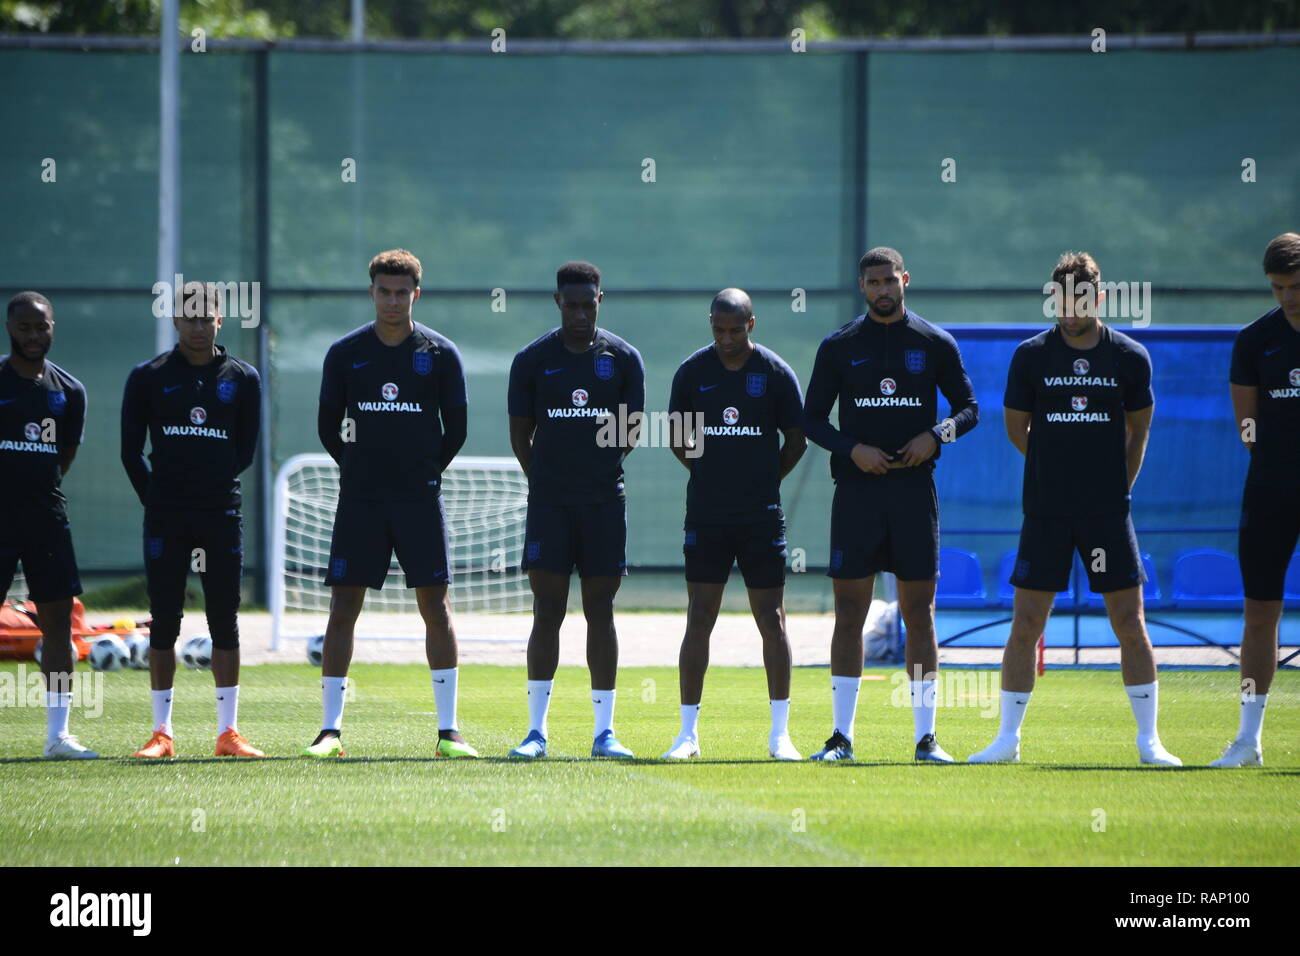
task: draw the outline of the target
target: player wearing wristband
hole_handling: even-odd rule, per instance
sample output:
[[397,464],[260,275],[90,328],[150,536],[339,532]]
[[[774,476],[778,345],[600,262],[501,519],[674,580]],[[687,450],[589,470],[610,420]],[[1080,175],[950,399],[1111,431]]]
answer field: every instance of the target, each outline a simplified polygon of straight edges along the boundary
[[[825,338],[819,348],[806,396],[805,425],[808,438],[831,452],[831,472],[836,484],[832,508],[829,574],[833,581],[836,617],[831,646],[833,733],[814,760],[853,759],[854,720],[863,661],[863,628],[872,598],[875,574],[890,570],[898,578],[899,606],[907,631],[905,658],[913,704],[915,760],[952,763],[935,738],[935,704],[938,652],[934,628],[934,601],[938,562],[939,518],[933,471],[942,445],[964,435],[978,423],[978,407],[953,336],[905,308],[904,296],[910,279],[899,252],[885,246],[869,250],[859,262],[859,283],[868,311]],[[950,406],[949,418],[937,422],[937,392],[941,392]],[[838,429],[828,422],[831,407],[838,401]]]

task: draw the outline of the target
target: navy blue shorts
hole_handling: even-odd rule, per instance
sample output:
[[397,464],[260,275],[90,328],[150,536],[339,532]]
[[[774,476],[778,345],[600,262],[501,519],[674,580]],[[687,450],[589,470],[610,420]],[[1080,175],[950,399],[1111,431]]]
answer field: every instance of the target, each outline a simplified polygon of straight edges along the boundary
[[939,513],[932,469],[902,469],[866,480],[848,480],[837,483],[832,504],[830,557],[828,575],[833,578],[860,579],[884,571],[892,572],[902,581],[932,580],[937,576],[939,545]]
[[382,589],[395,551],[409,588],[451,584],[451,576],[448,564],[449,544],[441,496],[419,501],[376,501],[340,498],[334,521],[330,558],[325,579],[325,585],[363,586],[374,589]]
[[683,551],[685,558],[685,578],[688,582],[726,584],[733,563],[738,564],[747,588],[774,588],[784,586],[787,555],[786,529],[782,512],[778,508],[770,515],[749,523],[730,525],[686,524]]
[[1287,489],[1247,484],[1244,490],[1238,542],[1238,554],[1245,596],[1253,600],[1266,601],[1283,601],[1285,576],[1300,533],[1300,495]]
[[65,600],[83,593],[67,516],[61,511],[33,507],[25,510],[6,509],[0,516],[0,599],[7,595],[15,574],[18,561],[22,561],[29,599],[39,604]]
[[144,520],[144,563],[152,619],[151,646],[160,650],[174,646],[183,612],[187,576],[194,569],[200,574],[214,646],[232,649],[238,645],[234,619],[241,602],[242,561],[243,557],[242,520],[239,510],[196,509],[172,510],[146,508]]
[[1010,581],[1014,587],[1061,593],[1068,588],[1074,556],[1077,551],[1087,572],[1092,591],[1101,594],[1142,586],[1146,579],[1130,514],[1067,518],[1024,516],[1017,557]]
[[550,571],[568,575],[576,567],[581,578],[626,575],[626,502],[621,498],[602,503],[566,505],[553,505],[539,500],[530,494],[527,512],[524,554],[520,569]]

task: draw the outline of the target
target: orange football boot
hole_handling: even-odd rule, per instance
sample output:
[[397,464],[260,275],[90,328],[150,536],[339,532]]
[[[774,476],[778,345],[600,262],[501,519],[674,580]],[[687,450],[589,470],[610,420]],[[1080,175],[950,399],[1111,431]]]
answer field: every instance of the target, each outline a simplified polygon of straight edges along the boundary
[[154,732],[146,745],[134,754],[134,757],[152,759],[172,758],[176,756],[172,738],[159,729]]
[[259,758],[264,758],[265,754],[253,746],[234,728],[229,727],[218,738],[215,751],[215,756],[225,756]]

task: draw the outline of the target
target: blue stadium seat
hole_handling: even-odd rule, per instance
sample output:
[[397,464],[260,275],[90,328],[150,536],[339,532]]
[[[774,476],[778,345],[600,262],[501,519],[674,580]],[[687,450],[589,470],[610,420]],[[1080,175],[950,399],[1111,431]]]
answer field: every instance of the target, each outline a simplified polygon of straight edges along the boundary
[[[998,599],[1002,607],[1009,608],[1013,607],[1014,601],[1014,587],[1009,580],[1015,565],[1018,550],[1014,549],[1004,553],[999,561],[998,582]],[[1064,591],[1057,593],[1057,600],[1063,600],[1062,605],[1066,607],[1072,606],[1075,602],[1074,581],[1072,577],[1069,587]]]
[[988,603],[978,558],[974,553],[960,549],[944,547],[940,549],[939,562],[939,576],[936,589],[936,608],[985,608]]
[[1284,607],[1289,608],[1300,607],[1300,552],[1293,555],[1287,569],[1284,585]]
[[1175,561],[1173,575],[1173,599],[1175,606],[1182,609],[1219,610],[1240,610],[1243,599],[1243,586],[1237,559],[1232,555],[1217,549],[1200,548],[1183,551]]
[[[1162,595],[1158,583],[1154,563],[1150,554],[1142,553],[1141,559],[1147,578],[1143,586],[1143,598],[1145,607],[1152,607],[1159,606],[1162,601]],[[1086,573],[1081,563],[1077,561],[1080,578],[1085,591],[1085,604],[1091,608],[1104,608],[1104,598],[1091,589]]]

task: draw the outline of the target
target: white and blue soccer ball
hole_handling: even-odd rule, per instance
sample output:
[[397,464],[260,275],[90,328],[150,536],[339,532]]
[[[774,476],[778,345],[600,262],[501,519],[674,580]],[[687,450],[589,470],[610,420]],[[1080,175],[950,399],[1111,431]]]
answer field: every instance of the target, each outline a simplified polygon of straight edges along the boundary
[[309,663],[316,667],[322,666],[323,660],[324,635],[316,635],[309,639],[306,646],[306,652]]
[[130,655],[129,665],[132,669],[147,670],[149,666],[149,653],[150,647],[149,638],[137,632],[123,636]]
[[128,667],[131,659],[131,654],[125,642],[119,637],[115,635],[108,635],[98,639],[92,644],[89,657],[92,668],[97,671],[115,671]]
[[196,635],[187,639],[182,646],[181,657],[184,664],[187,668],[195,670],[209,670],[211,666],[212,652],[213,648],[211,638],[206,635]]

